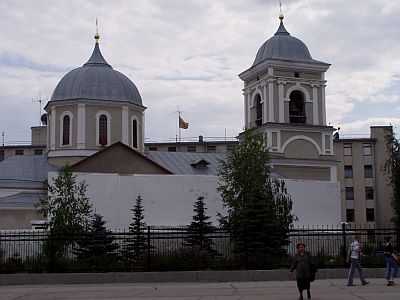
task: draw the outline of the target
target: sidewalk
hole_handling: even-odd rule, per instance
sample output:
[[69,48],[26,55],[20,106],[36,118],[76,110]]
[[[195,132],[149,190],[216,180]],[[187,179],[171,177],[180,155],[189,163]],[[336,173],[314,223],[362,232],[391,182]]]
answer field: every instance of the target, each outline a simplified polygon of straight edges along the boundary
[[[92,284],[30,285],[0,286],[0,300],[37,300],[70,299],[87,300],[94,299],[98,300],[105,299],[143,299],[170,300],[174,299],[183,300],[231,300],[269,299],[273,300],[298,299],[298,295],[295,281],[259,281],[255,282],[236,282],[208,283],[194,282],[155,283]],[[384,279],[372,278],[367,286],[358,285],[353,287],[346,287],[346,279],[329,279],[317,280],[311,285],[312,299],[337,300],[358,300],[362,299],[371,300],[391,300],[398,299],[400,294],[400,284],[392,287],[386,286]]]

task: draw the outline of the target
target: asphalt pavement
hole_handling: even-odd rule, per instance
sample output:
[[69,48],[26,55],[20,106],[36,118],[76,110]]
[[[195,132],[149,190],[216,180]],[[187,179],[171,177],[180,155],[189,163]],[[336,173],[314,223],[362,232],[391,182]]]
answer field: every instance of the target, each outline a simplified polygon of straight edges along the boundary
[[[62,299],[87,300],[94,299],[98,300],[107,299],[145,299],[168,300],[172,299],[185,300],[224,300],[233,299],[237,300],[264,299],[278,300],[289,299],[299,299],[295,281],[266,281],[244,282],[200,282],[124,283],[86,284],[61,284],[39,285],[8,285],[0,286],[0,300],[45,300]],[[362,286],[355,280],[356,286],[346,287],[346,279],[325,279],[317,280],[311,285],[312,299],[337,300],[391,300],[400,299],[400,280],[396,286],[386,286],[386,281],[382,278],[372,278],[369,285]]]

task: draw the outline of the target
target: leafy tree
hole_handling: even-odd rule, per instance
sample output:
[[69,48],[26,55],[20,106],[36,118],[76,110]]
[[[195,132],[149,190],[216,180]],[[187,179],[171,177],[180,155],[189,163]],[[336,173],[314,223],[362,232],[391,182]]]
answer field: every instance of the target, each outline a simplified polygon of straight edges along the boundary
[[393,210],[393,214],[392,221],[398,229],[400,226],[400,143],[392,129],[392,126],[391,128],[386,130],[385,134],[388,156],[388,158],[385,162],[383,166],[383,170],[388,176],[389,180],[389,184],[392,188],[392,194],[391,205]]
[[133,212],[132,222],[129,226],[129,238],[125,239],[122,251],[122,253],[127,259],[135,261],[139,261],[144,255],[148,249],[147,241],[145,231],[146,224],[144,220],[144,209],[142,203],[142,196],[138,195],[133,209],[130,210]]
[[103,216],[96,213],[93,218],[90,225],[90,229],[78,239],[76,247],[74,253],[77,257],[77,259],[94,259],[102,257],[109,257],[115,255],[115,250],[119,248],[118,244],[114,242],[114,238],[111,231],[107,229],[105,225],[106,221],[103,220]]
[[291,212],[292,208],[292,200],[286,189],[284,182],[276,178],[271,178],[271,171],[269,154],[264,145],[263,135],[255,133],[251,130],[245,130],[240,142],[228,156],[226,161],[222,161],[219,172],[220,182],[218,189],[221,195],[224,206],[227,210],[226,216],[220,215],[220,222],[230,233],[235,240],[235,251],[247,256],[254,254],[273,253],[281,249],[283,245],[288,244],[287,233],[296,218]]
[[213,255],[217,254],[217,251],[213,249],[214,242],[212,240],[208,235],[214,231],[211,221],[207,221],[211,218],[206,213],[207,208],[206,208],[203,196],[199,196],[195,202],[193,212],[194,210],[193,220],[188,227],[188,234],[184,241],[184,245],[193,248],[197,248],[201,251],[205,251]]
[[58,174],[53,183],[47,185],[48,191],[48,196],[41,199],[35,206],[36,210],[48,218],[48,223],[49,229],[54,239],[49,246],[54,255],[58,254],[66,246],[75,242],[75,238],[77,234],[87,231],[90,225],[90,221],[92,217],[92,206],[86,194],[87,184],[83,181],[79,183],[76,182],[76,177],[69,166],[64,166],[59,170]]

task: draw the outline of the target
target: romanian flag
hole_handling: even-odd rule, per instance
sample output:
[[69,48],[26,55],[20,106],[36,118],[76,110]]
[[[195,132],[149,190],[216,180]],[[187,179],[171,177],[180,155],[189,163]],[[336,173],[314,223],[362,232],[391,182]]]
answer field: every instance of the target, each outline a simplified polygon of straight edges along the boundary
[[179,115],[179,128],[184,129],[188,129],[189,125],[189,123],[184,121]]

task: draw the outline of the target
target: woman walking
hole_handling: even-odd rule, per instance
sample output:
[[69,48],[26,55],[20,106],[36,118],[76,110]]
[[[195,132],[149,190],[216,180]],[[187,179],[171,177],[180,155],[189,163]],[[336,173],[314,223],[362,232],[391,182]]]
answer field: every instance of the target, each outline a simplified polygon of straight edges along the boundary
[[384,252],[386,260],[386,268],[385,277],[387,281],[387,286],[391,286],[395,285],[394,280],[397,276],[398,271],[397,260],[398,259],[393,246],[391,242],[392,242],[392,237],[390,236],[386,236],[388,237],[385,237],[386,244],[385,248],[385,252]]
[[311,299],[310,286],[311,270],[310,265],[311,261],[311,257],[308,252],[305,251],[305,244],[300,243],[296,245],[297,253],[294,258],[291,264],[289,272],[289,277],[291,277],[293,271],[296,269],[296,275],[297,285],[300,295],[298,300],[303,300],[303,291],[306,290],[307,292],[307,299]]

